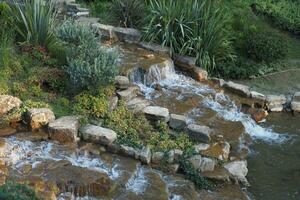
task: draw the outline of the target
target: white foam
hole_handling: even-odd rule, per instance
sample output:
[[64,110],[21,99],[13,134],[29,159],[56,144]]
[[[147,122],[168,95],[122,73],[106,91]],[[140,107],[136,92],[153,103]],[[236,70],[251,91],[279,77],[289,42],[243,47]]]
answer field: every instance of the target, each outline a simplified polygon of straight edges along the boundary
[[149,184],[146,176],[145,175],[147,169],[145,167],[138,165],[136,170],[134,174],[131,177],[126,184],[126,189],[133,192],[137,194],[141,194],[144,193]]

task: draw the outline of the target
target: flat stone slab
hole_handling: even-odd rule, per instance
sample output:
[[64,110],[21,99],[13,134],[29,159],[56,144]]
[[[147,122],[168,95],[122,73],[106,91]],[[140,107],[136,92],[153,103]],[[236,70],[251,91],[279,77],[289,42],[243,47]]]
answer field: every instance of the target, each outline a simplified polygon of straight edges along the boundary
[[231,81],[227,82],[225,82],[224,87],[230,91],[241,96],[246,97],[250,97],[250,92],[249,87],[241,84],[235,83]]
[[80,126],[79,120],[77,116],[66,116],[58,119],[49,123],[48,127],[49,135],[52,140],[55,140],[62,144],[69,143],[73,143],[77,142],[78,138],[77,136],[78,134],[78,130]]
[[139,46],[144,49],[151,51],[155,53],[162,54],[169,54],[170,50],[168,47],[165,47],[157,44],[144,42],[141,42],[137,44],[139,45]]
[[138,98],[134,98],[126,103],[126,105],[128,109],[133,111],[134,112],[139,112],[141,111],[146,107],[151,105],[151,102],[148,100],[142,98],[136,97]]
[[170,117],[169,126],[173,129],[177,130],[181,130],[185,128],[187,124],[186,121],[187,121],[187,117],[183,115],[171,114]]
[[157,106],[149,106],[145,108],[144,107],[143,112],[148,119],[151,120],[159,121],[168,122],[170,118],[169,114],[169,110],[166,108],[161,107]]
[[300,92],[296,92],[293,97],[292,100],[291,105],[291,109],[295,112],[300,113]]
[[130,87],[125,90],[124,90],[117,92],[118,97],[122,100],[127,101],[129,101],[134,98],[137,97],[137,94],[140,90],[141,89],[137,86],[132,86]]
[[55,116],[52,110],[47,108],[33,108],[35,109],[30,109],[27,114],[29,119],[29,123],[32,129],[34,130],[42,128],[48,124],[50,122],[54,120],[55,120]]
[[7,114],[14,109],[16,109],[20,107],[22,103],[22,102],[19,98],[8,95],[0,95],[0,117],[6,114]]
[[284,108],[284,104],[286,104],[287,100],[287,98],[283,95],[268,95],[266,99],[266,103],[269,110],[273,112],[281,112]]
[[109,145],[113,143],[117,138],[117,135],[115,131],[105,128],[89,124],[81,128],[80,129],[81,136],[83,140],[88,142],[97,143],[104,145]]
[[191,139],[196,141],[201,142],[207,143],[211,140],[211,136],[210,135],[212,134],[213,130],[206,126],[203,126],[195,124],[189,124],[187,128],[189,136]]

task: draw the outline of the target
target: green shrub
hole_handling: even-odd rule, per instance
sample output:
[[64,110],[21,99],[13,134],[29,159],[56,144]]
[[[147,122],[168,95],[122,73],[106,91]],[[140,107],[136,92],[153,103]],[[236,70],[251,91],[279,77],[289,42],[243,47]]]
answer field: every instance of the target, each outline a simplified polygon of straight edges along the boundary
[[105,86],[111,84],[114,78],[118,74],[117,65],[117,60],[118,54],[115,49],[111,49],[107,48],[101,46],[99,42],[100,38],[95,36],[95,32],[88,27],[75,22],[65,22],[62,26],[58,31],[59,38],[68,44],[69,49],[67,52],[68,62],[68,66],[66,67],[66,71],[68,74],[73,85],[78,89],[92,89],[99,88],[99,86]]
[[296,34],[300,34],[300,1],[284,0],[256,0],[254,4],[252,5],[254,12],[261,14],[268,17],[275,25],[283,30],[286,30],[291,32],[292,33]]
[[34,191],[26,186],[21,184],[10,183],[6,183],[0,187],[0,199],[7,200],[38,200],[38,199]]
[[11,16],[13,16],[13,24],[12,24],[15,28],[22,42],[26,41],[33,45],[38,45],[46,47],[52,43],[56,42],[56,39],[54,33],[56,14],[55,8],[51,0],[50,1],[36,0],[25,0],[24,5],[19,3],[20,2],[15,1],[11,7]]
[[249,57],[259,62],[265,61],[266,62],[272,62],[279,59],[285,58],[287,54],[287,43],[279,34],[275,32],[265,31],[261,31],[251,30],[253,31],[249,31],[246,37],[246,46],[247,52]]
[[51,108],[51,107],[48,103],[40,101],[34,101],[30,99],[25,101],[24,101],[21,108],[22,113],[24,113],[28,111],[29,109],[36,108]]
[[178,0],[171,1],[167,0],[151,0],[149,7],[150,12],[146,20],[147,24],[144,29],[144,40],[157,42],[158,43],[170,47],[170,54],[179,53],[194,56],[196,57],[198,66],[205,68],[210,72],[219,64],[227,60],[231,60],[235,58],[233,49],[231,45],[230,36],[226,30],[226,25],[228,21],[228,17],[224,11],[218,7],[217,1],[209,0],[199,1],[201,0],[184,1]]
[[112,7],[111,9],[116,18],[122,26],[127,27],[139,27],[141,23],[141,19],[144,19],[146,10],[145,8],[144,1],[142,0],[113,0],[112,3]]
[[0,69],[10,67],[11,63],[12,65],[14,49],[13,43],[13,39],[10,33],[2,33],[4,34],[0,34]]

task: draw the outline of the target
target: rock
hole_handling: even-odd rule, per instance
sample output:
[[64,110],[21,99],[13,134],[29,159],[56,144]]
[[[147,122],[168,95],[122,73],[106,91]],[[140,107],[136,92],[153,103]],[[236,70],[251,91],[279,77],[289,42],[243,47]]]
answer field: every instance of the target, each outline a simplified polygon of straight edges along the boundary
[[230,144],[227,142],[219,142],[211,145],[207,150],[201,151],[201,154],[207,156],[216,158],[220,160],[227,161],[229,156],[230,150]]
[[5,115],[12,111],[12,110],[17,109],[21,106],[22,102],[21,100],[15,97],[7,95],[0,95],[0,118]]
[[186,122],[187,118],[183,115],[171,114],[170,117],[169,126],[174,129],[177,130],[181,130],[185,128],[186,126]]
[[117,94],[121,100],[128,101],[129,101],[137,96],[137,94],[140,90],[141,89],[137,86],[132,86],[130,87],[125,90],[117,92]]
[[179,149],[174,149],[169,152],[173,152],[171,153],[174,158],[172,159],[176,161],[179,160],[180,156],[184,155],[183,154],[183,151]]
[[200,153],[202,151],[206,150],[211,146],[208,144],[202,143],[200,144],[194,145],[194,148],[196,153]]
[[248,172],[247,165],[247,161],[243,160],[240,160],[236,161],[230,162],[224,165],[224,168],[228,170],[228,172],[236,178],[241,182],[246,185],[248,185],[248,182],[246,178]]
[[194,166],[193,167],[201,172],[209,171],[213,171],[215,166],[215,161],[209,158],[203,157],[200,155],[195,155],[190,158],[189,159],[190,163]]
[[128,88],[130,83],[129,79],[125,76],[116,76],[115,79],[115,85],[117,89],[126,89]]
[[137,44],[139,45],[139,46],[144,49],[151,51],[155,53],[162,54],[169,54],[170,50],[168,47],[166,47],[152,43],[141,42]]
[[152,154],[152,163],[157,164],[159,164],[164,158],[164,153],[162,152],[156,152]]
[[80,129],[81,136],[84,141],[101,144],[104,145],[109,145],[113,143],[117,138],[117,133],[116,135],[115,131],[97,126],[89,124],[81,128]]
[[193,70],[193,75],[192,77],[197,81],[203,81],[207,80],[208,76],[208,72],[205,70],[198,67],[194,67]]
[[287,98],[283,95],[268,95],[266,99],[267,108],[272,112],[281,112],[284,108],[284,104],[286,104],[287,100]]
[[102,35],[111,39],[117,39],[117,37],[114,32],[114,27],[110,25],[106,25],[98,23],[93,23],[91,26],[94,31],[100,35]]
[[148,119],[151,120],[159,121],[168,122],[170,118],[169,114],[169,110],[166,108],[161,107],[157,106],[147,106],[147,107],[143,109],[143,112]]
[[116,96],[114,96],[110,98],[109,105],[109,111],[112,111],[116,109],[118,105],[118,97]]
[[144,147],[141,151],[139,156],[139,160],[140,159],[142,163],[146,164],[150,164],[151,160],[151,151],[149,147]]
[[0,137],[4,137],[12,135],[18,132],[17,131],[17,130],[11,127],[7,127],[5,128],[0,128]]
[[264,122],[267,116],[268,116],[268,112],[267,111],[263,109],[249,108],[247,111],[247,113],[251,115],[252,119],[254,119],[257,123]]
[[[0,138],[0,157],[5,157],[6,155],[7,145],[6,144],[6,140],[2,138]],[[1,161],[2,161],[0,158],[0,164],[1,166]]]
[[244,97],[250,97],[250,92],[249,87],[241,84],[235,83],[231,81],[227,82],[224,85],[225,88],[232,92]]
[[78,136],[78,130],[80,125],[79,122],[78,117],[74,116],[65,116],[67,117],[62,117],[54,121],[50,122],[48,126],[49,134],[50,138],[64,144],[65,143],[73,143],[77,141],[78,139],[77,134]]
[[191,124],[187,126],[189,137],[194,140],[200,142],[208,143],[211,139],[210,135],[212,134],[212,129],[206,126],[202,126],[195,124]]
[[300,113],[300,92],[296,92],[293,97],[292,100],[291,104],[291,108],[294,112],[299,113]]
[[228,171],[223,167],[214,167],[216,168],[212,171],[207,171],[202,173],[202,176],[214,181],[229,182],[230,182],[230,175]]
[[30,109],[27,114],[29,119],[29,123],[33,131],[34,130],[40,129],[42,128],[47,125],[48,125],[48,123],[54,120],[55,120],[55,116],[52,110],[51,110],[47,108],[33,108],[35,109]]
[[174,164],[170,165],[169,169],[172,174],[176,174],[178,172],[180,165],[178,164]]
[[266,96],[263,94],[259,93],[255,91],[251,91],[250,94],[250,96],[255,102],[254,101],[255,105],[259,105],[260,108],[263,108],[265,106],[266,100]]
[[140,153],[140,152],[132,147],[127,146],[125,145],[121,145],[120,148],[120,150],[123,155],[137,159],[139,159]]
[[113,30],[119,41],[130,42],[138,42],[140,40],[141,34],[139,30],[131,28],[127,28],[115,27]]
[[126,103],[126,105],[129,110],[131,110],[136,113],[136,112],[140,112],[146,107],[151,105],[151,102],[148,100],[141,98],[135,98],[131,100]]

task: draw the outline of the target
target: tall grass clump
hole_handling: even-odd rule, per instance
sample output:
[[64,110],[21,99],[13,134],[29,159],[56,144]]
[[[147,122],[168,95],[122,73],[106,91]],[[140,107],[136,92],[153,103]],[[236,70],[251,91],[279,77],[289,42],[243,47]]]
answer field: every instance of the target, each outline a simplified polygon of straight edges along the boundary
[[100,38],[96,36],[95,32],[87,26],[79,24],[75,22],[67,21],[60,27],[57,34],[60,39],[66,43],[68,47],[67,54],[67,62],[66,71],[70,78],[71,82],[75,89],[90,89],[108,85],[111,84],[118,71],[117,68],[117,59],[118,55],[115,49],[103,47],[100,43]]
[[47,1],[39,0],[26,0],[22,3],[14,1],[11,7],[11,14],[13,18],[13,24],[12,24],[15,28],[22,42],[27,42],[33,45],[38,45],[46,47],[51,44],[55,42],[55,36],[54,32],[56,15],[57,13],[55,9],[54,5],[51,0]]
[[232,47],[230,34],[227,32],[226,28],[228,21],[228,17],[219,6],[218,2],[211,0],[192,0],[186,1],[176,0],[172,1],[168,0],[150,0],[149,7],[150,13],[146,19],[146,25],[144,29],[144,40],[157,42],[165,46],[170,47],[170,54],[181,53],[196,57],[198,66],[205,68],[212,73],[218,64],[232,60],[235,58],[234,51]]

